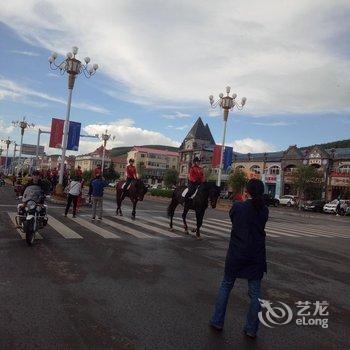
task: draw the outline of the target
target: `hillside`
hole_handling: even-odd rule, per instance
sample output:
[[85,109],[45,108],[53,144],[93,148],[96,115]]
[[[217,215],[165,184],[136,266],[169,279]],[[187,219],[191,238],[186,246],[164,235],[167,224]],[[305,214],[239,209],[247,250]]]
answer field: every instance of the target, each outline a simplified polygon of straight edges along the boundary
[[[125,146],[121,147],[116,147],[110,150],[111,154],[112,157],[122,155],[127,153],[131,150],[133,146]],[[176,147],[160,145],[143,145],[138,147],[144,147],[156,149],[167,150],[177,152],[179,149]]]
[[342,140],[331,142],[320,144],[313,145],[311,146],[301,147],[301,149],[309,149],[313,147],[317,146],[323,149],[340,148],[350,148],[350,139],[344,139],[346,140]]

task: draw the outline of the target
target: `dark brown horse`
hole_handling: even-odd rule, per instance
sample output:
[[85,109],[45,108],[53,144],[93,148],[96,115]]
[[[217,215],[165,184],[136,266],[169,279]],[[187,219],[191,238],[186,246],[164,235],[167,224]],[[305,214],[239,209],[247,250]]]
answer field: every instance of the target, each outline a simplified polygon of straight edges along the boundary
[[142,180],[139,179],[132,182],[129,188],[123,196],[124,191],[123,191],[122,187],[125,182],[126,181],[119,181],[116,187],[116,198],[117,204],[116,215],[124,216],[121,209],[121,206],[122,202],[127,195],[130,199],[133,205],[132,215],[132,219],[135,219],[136,213],[136,206],[138,201],[143,201],[144,195],[146,194],[147,190],[146,186],[145,185]]
[[220,187],[216,186],[215,183],[208,182],[204,182],[199,186],[198,191],[196,195],[193,199],[189,199],[186,204],[183,196],[182,198],[182,193],[186,186],[180,186],[175,189],[173,193],[172,199],[168,207],[168,216],[170,219],[170,229],[173,229],[173,218],[176,207],[180,204],[184,206],[182,217],[184,226],[185,233],[189,235],[186,219],[187,214],[190,209],[195,211],[196,215],[196,229],[192,230],[196,233],[196,237],[200,239],[200,229],[202,225],[204,214],[208,206],[208,200],[212,208],[215,208],[219,197],[220,191]]

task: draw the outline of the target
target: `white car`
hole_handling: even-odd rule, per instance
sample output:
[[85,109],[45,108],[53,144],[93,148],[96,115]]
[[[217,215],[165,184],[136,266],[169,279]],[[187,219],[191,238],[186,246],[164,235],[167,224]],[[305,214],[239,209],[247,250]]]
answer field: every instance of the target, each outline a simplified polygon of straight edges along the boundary
[[[338,201],[337,199],[325,204],[323,208],[323,211],[326,213],[330,213],[335,214],[337,209]],[[347,209],[347,205],[345,200],[340,200],[340,211],[341,213],[345,213]]]
[[280,205],[293,206],[296,204],[296,196],[290,195],[285,195],[281,197],[280,196],[279,201]]
[[110,182],[108,185],[108,186],[114,188],[112,187],[116,187],[117,183],[118,182]]

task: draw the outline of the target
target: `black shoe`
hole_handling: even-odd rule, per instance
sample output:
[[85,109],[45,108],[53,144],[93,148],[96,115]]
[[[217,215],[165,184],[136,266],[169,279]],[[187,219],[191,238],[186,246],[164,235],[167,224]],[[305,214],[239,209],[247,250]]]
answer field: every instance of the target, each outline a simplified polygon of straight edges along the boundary
[[254,339],[256,338],[256,334],[254,333],[249,332],[245,330],[243,330],[243,334],[250,338],[250,339]]
[[215,324],[211,322],[210,321],[209,325],[212,329],[218,332],[219,332],[223,331],[223,327]]

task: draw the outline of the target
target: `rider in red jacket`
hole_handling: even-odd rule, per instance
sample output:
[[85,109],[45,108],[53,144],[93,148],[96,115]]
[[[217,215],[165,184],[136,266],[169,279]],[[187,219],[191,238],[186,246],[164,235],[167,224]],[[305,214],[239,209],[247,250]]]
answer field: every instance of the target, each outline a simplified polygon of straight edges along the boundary
[[200,161],[198,157],[193,158],[193,164],[190,169],[188,176],[188,191],[185,196],[185,201],[187,201],[195,192],[198,186],[205,181],[203,170],[203,168],[199,165]]
[[134,159],[130,158],[132,159],[129,159],[129,164],[126,168],[126,180],[123,190],[122,198],[125,197],[127,189],[132,181],[137,180],[137,171],[135,166],[134,165]]

